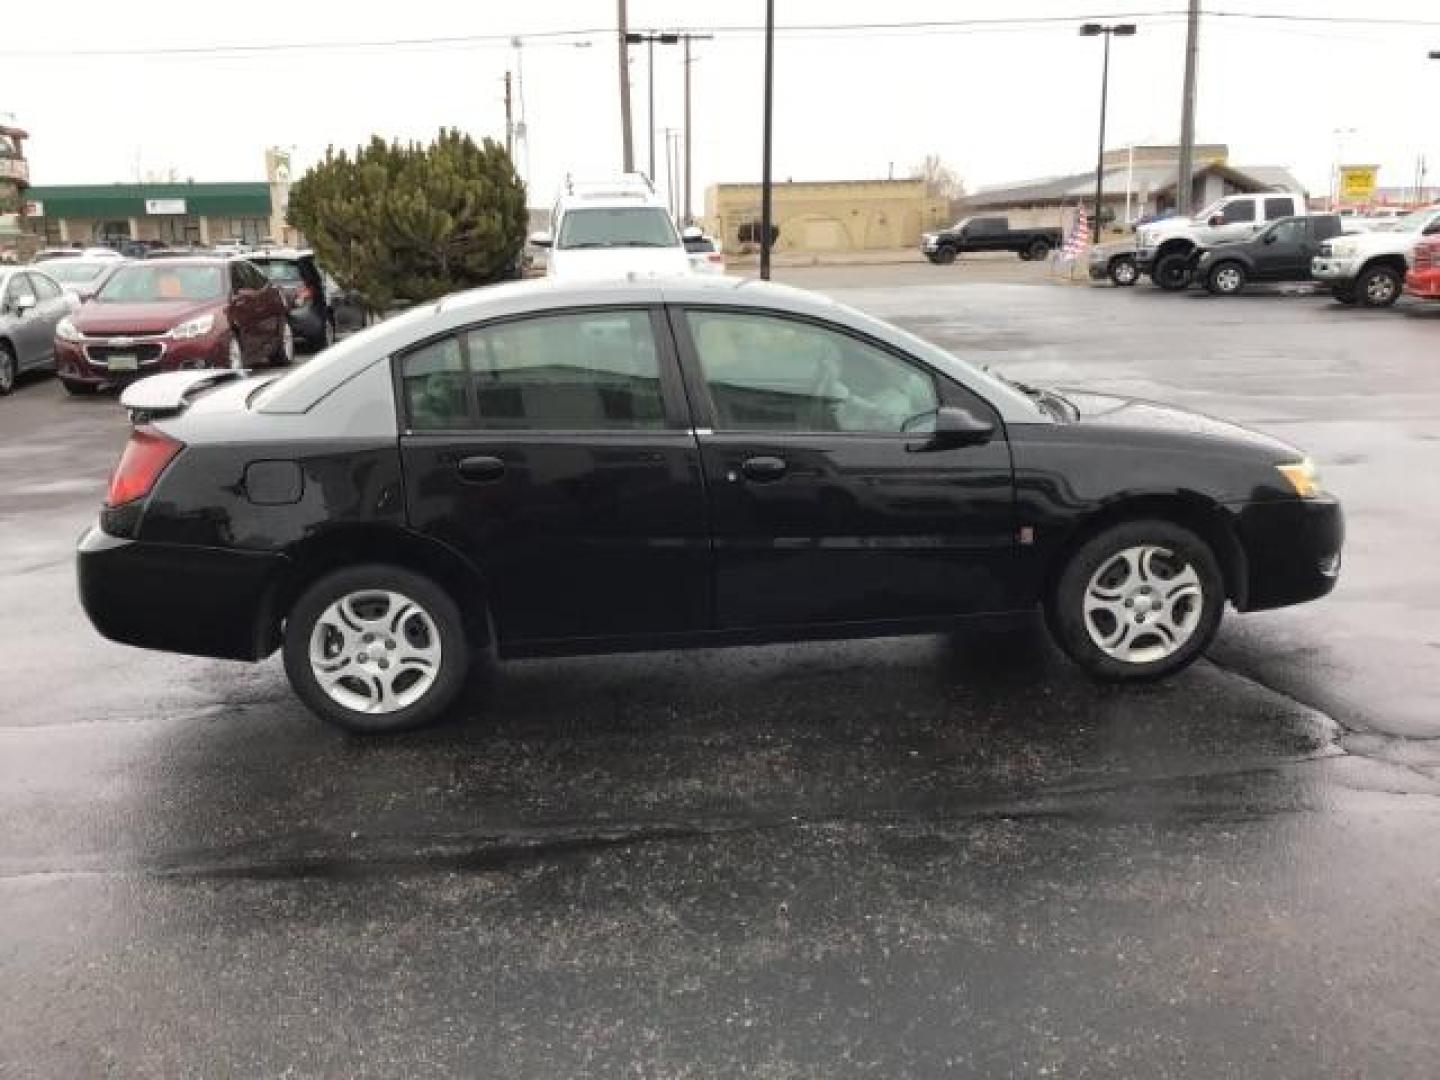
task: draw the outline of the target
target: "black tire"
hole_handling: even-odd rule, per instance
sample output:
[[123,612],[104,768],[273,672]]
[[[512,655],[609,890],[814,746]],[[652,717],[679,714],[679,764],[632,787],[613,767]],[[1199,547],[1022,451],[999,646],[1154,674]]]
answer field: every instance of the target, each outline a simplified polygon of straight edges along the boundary
[[942,245],[935,252],[933,261],[941,265],[948,265],[954,263],[957,257],[957,252],[954,246],[948,245]]
[[14,391],[18,375],[18,364],[15,353],[9,344],[0,342],[0,396],[7,395]]
[[1112,283],[1118,287],[1132,287],[1138,282],[1139,272],[1133,257],[1121,256],[1111,260],[1107,272]]
[[1234,260],[1225,260],[1214,265],[1210,270],[1205,281],[1206,290],[1213,295],[1222,296],[1235,295],[1243,289],[1248,279],[1244,265]]
[[[1170,675],[1189,665],[1207,649],[1219,626],[1226,598],[1223,577],[1214,553],[1202,539],[1188,529],[1161,519],[1126,521],[1107,528],[1084,543],[1069,558],[1046,605],[1046,621],[1057,643],[1076,663],[1097,678],[1110,681],[1146,681]],[[1169,566],[1182,573],[1193,567],[1200,589],[1199,598],[1176,598],[1174,605],[1186,604],[1186,617],[1194,614],[1189,636],[1171,653],[1148,660],[1116,658],[1096,643],[1086,622],[1085,599],[1093,577],[1120,564],[1120,552],[1149,545],[1171,553],[1174,560],[1150,560],[1152,591],[1144,596],[1163,595],[1166,578],[1153,573]],[[1132,610],[1129,598],[1121,600],[1130,642],[1161,641],[1153,621],[1147,625],[1137,596]],[[1127,625],[1133,609],[1135,623]]]
[[1028,249],[1022,249],[1017,252],[1018,258],[1022,261],[1031,261],[1031,256]]
[[1365,267],[1356,281],[1354,295],[1355,301],[1359,306],[1371,308],[1381,308],[1393,305],[1399,297],[1403,289],[1403,275],[1391,266],[1381,264]]
[[1166,291],[1180,291],[1185,289],[1191,284],[1191,273],[1188,253],[1172,252],[1160,257],[1153,266],[1152,279],[1157,286]]
[[94,395],[97,389],[96,385],[61,379],[61,382],[65,390],[69,395],[79,397],[86,397]]
[[[307,588],[293,606],[286,620],[282,650],[287,676],[297,696],[318,717],[342,729],[359,734],[388,734],[419,728],[440,719],[464,687],[470,659],[462,618],[453,599],[429,578],[400,567],[384,564],[359,564],[330,573]],[[386,634],[394,633],[402,647],[411,638],[420,646],[431,645],[431,628],[438,640],[439,658],[433,681],[416,700],[387,712],[368,712],[339,702],[320,684],[310,658],[312,636],[326,633],[321,622],[330,606],[345,597],[382,592],[395,593],[410,601],[429,621],[427,625],[412,614],[402,617],[400,627],[384,628],[383,619],[374,624]],[[367,661],[367,666],[347,665],[357,674],[340,679],[346,693],[351,685],[363,688],[374,699],[377,685],[402,694],[415,685],[402,682],[408,672],[422,680],[424,668],[397,668],[395,675],[375,672],[386,663],[382,645],[394,649],[396,640],[359,643],[350,638],[351,645],[360,644],[364,655],[373,648],[378,658]],[[388,606],[379,613],[388,620],[393,612]],[[346,654],[340,648],[333,657],[338,661]],[[337,636],[336,646],[347,640]]]
[[1037,238],[1030,243],[1022,256],[1029,261],[1044,261],[1050,254],[1050,245],[1043,239]]
[[1356,297],[1353,285],[1336,285],[1331,287],[1331,292],[1334,299],[1343,304],[1352,305],[1356,303]]

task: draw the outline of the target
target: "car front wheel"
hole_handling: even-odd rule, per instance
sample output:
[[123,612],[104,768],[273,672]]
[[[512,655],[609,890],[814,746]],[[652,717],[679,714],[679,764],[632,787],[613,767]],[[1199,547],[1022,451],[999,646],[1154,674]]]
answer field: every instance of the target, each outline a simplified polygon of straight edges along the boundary
[[462,689],[470,660],[460,614],[452,598],[430,579],[400,567],[372,563],[335,571],[311,585],[298,599],[286,621],[283,646],[285,668],[292,687],[304,703],[321,718],[347,731],[368,734],[394,733],[424,726],[440,718]]
[[1356,299],[1364,307],[1386,307],[1392,305],[1401,295],[1403,280],[1402,275],[1392,267],[1382,265],[1365,269],[1357,283]]
[[1138,278],[1138,269],[1132,257],[1121,257],[1111,261],[1108,272],[1111,281],[1117,286],[1122,287],[1134,286]]
[[1242,290],[1246,282],[1246,273],[1244,268],[1239,262],[1227,261],[1215,266],[1210,272],[1206,281],[1207,290],[1214,295],[1234,295]]
[[1162,520],[1141,520],[1116,524],[1093,537],[1076,551],[1064,568],[1047,605],[1047,621],[1059,645],[1078,664],[1096,677],[1113,681],[1139,681],[1159,678],[1183,669],[1204,652],[1216,633],[1223,611],[1225,592],[1220,568],[1208,544],[1188,529]]
[[954,247],[946,245],[937,249],[934,256],[933,261],[939,264],[946,265],[956,262],[957,253]]
[[1152,273],[1152,278],[1156,285],[1167,291],[1181,291],[1189,286],[1191,277],[1188,254],[1176,252],[1162,256],[1157,262]]

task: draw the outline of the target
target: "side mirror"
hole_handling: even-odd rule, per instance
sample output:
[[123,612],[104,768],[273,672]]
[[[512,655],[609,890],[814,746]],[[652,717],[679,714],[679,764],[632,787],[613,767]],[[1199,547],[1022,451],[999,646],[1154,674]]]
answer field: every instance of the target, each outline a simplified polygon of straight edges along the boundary
[[547,248],[552,246],[554,241],[553,235],[548,231],[538,231],[530,235],[529,239],[531,244],[537,247],[543,247]]
[[704,239],[705,234],[701,228],[694,226],[689,226],[682,230],[681,236],[683,240],[699,240]]
[[936,410],[934,426],[927,439],[907,448],[915,452],[929,452],[987,443],[994,436],[994,425],[990,422],[977,417],[967,410],[957,406],[943,406]]
[[1215,213],[1209,218],[1207,224],[1211,227],[1218,227],[1224,224],[1224,218],[1222,213]]

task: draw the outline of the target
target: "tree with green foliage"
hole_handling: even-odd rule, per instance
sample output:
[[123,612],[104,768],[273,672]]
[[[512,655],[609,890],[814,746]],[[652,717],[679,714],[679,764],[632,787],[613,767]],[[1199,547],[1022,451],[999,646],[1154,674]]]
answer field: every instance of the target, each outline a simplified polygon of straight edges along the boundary
[[509,275],[525,242],[528,220],[525,188],[504,148],[488,138],[480,144],[455,129],[442,129],[432,145],[388,143],[378,137],[352,155],[329,148],[323,161],[310,169],[291,189],[288,219],[310,241],[319,262],[343,285],[360,293],[370,310],[382,313],[398,301],[422,302],[461,289],[492,283]]

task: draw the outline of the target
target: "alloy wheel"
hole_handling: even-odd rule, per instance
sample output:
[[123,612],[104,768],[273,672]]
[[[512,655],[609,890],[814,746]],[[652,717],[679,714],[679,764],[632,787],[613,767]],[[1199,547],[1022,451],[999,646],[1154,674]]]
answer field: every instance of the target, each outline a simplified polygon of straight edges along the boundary
[[1376,306],[1383,306],[1388,304],[1396,298],[1396,285],[1395,280],[1391,275],[1384,273],[1378,273],[1369,277],[1365,284],[1365,291],[1366,297],[1370,304]]
[[244,359],[238,337],[232,335],[228,346],[227,361],[229,368],[236,370],[244,369]]
[[350,592],[328,606],[317,619],[310,633],[309,660],[315,680],[331,699],[348,710],[369,714],[391,714],[417,703],[434,685],[442,663],[441,637],[434,618],[418,603],[399,592],[385,590]]
[[1164,659],[1182,648],[1194,634],[1205,605],[1204,589],[1195,567],[1174,551],[1155,545],[1136,545],[1117,552],[1096,570],[1086,587],[1083,603],[1085,627],[1093,643],[1110,657],[1127,663],[1144,664]]
[[1239,269],[1232,265],[1223,266],[1215,272],[1214,281],[1217,290],[1223,293],[1232,293],[1238,291],[1243,283],[1243,278]]
[[16,380],[16,361],[13,353],[7,347],[0,347],[0,395],[6,395],[13,391]]
[[283,326],[281,352],[283,363],[287,365],[293,363],[295,356],[295,343],[292,329],[287,320]]
[[1111,276],[1115,284],[1123,286],[1134,285],[1138,276],[1138,272],[1133,260],[1125,259],[1117,262],[1112,269]]

